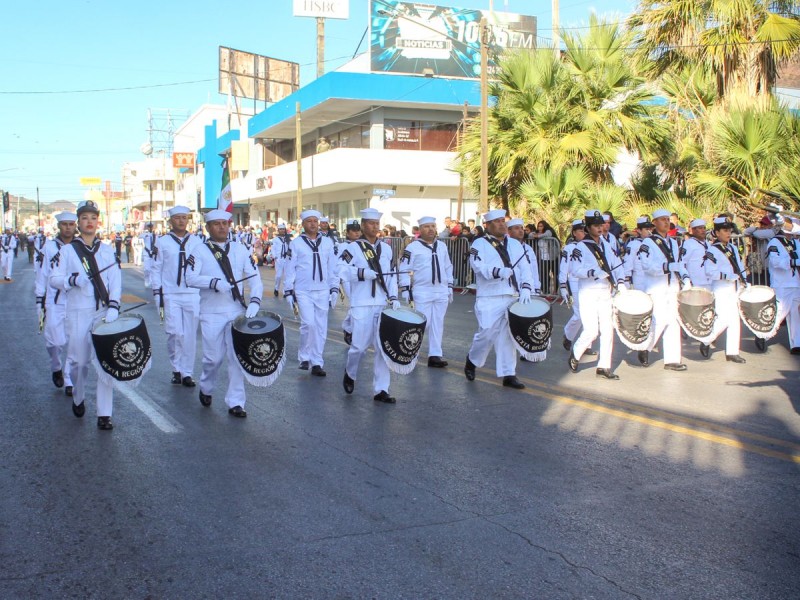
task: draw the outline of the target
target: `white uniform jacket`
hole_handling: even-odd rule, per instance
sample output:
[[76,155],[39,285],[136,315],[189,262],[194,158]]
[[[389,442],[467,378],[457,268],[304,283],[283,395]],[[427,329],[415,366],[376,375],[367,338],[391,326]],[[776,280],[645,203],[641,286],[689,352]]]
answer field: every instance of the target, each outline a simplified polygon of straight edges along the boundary
[[680,258],[683,263],[691,281],[694,286],[708,287],[710,283],[704,267],[704,261],[709,245],[707,242],[698,240],[690,236],[681,246],[680,251]]
[[242,232],[238,237],[238,241],[243,245],[250,251],[252,252],[254,244],[256,239],[256,235],[252,232]]
[[311,240],[303,234],[293,240],[290,244],[285,265],[284,284],[285,294],[293,290],[310,291],[324,290],[330,293],[339,292],[338,260],[334,252],[333,242],[331,238],[318,234],[315,240]]
[[0,238],[0,254],[9,253],[13,253],[13,251],[17,246],[17,240],[16,236],[7,234],[3,234]]
[[[63,246],[51,262],[50,269],[49,282],[52,287],[67,293],[67,308],[68,312],[81,311],[96,311],[104,306],[119,309],[121,294],[121,271],[113,247],[102,243],[98,237],[90,248],[80,238],[76,238],[71,244]],[[89,269],[100,274],[95,276],[100,283],[96,286],[92,285],[81,287],[76,284],[76,278],[83,273],[90,274]],[[80,256],[76,246],[83,251],[93,254],[96,264],[96,272],[91,263]]]
[[643,238],[631,238],[627,243],[625,247],[625,252],[623,258],[624,271],[626,280],[636,286],[642,285],[642,268],[638,260],[638,251],[643,241]]
[[47,242],[44,249],[44,261],[42,267],[37,271],[35,281],[35,294],[37,303],[41,304],[62,306],[66,304],[66,294],[55,288],[50,284],[49,279],[54,260],[56,263],[60,258],[59,254],[64,243],[60,238],[56,238]]
[[[194,252],[187,259],[186,281],[189,286],[200,289],[200,314],[223,313],[232,313],[244,308],[244,284],[247,283],[250,291],[250,301],[260,305],[263,291],[263,284],[254,261],[245,247],[235,242],[226,242],[222,246],[210,241],[205,244],[195,246]],[[217,292],[217,282],[227,281],[231,284],[245,277],[251,278],[237,284],[234,289],[224,292]],[[227,255],[232,272],[227,277],[216,257]]]
[[[393,258],[391,245],[378,241],[373,247],[364,237],[342,246],[339,258],[339,275],[342,281],[348,281],[350,285],[350,307],[386,305],[387,299],[391,302],[397,300],[397,275],[380,276],[374,280],[365,280],[364,273],[372,268],[368,262],[378,260],[382,274],[392,272]],[[386,288],[379,282],[382,278]]]
[[[713,285],[716,291],[719,287],[719,282],[731,282],[724,287],[735,289],[739,283],[743,282],[744,273],[745,269],[736,246],[730,243],[724,246],[719,242],[709,245],[704,262],[704,268],[707,278]],[[739,272],[737,273],[731,260],[734,260]]]
[[[521,243],[517,240],[506,236],[502,239],[497,239],[492,236],[486,235],[474,240],[470,250],[470,264],[475,275],[477,287],[477,297],[512,295],[523,289],[534,292],[532,270],[529,261],[531,253],[526,253]],[[500,274],[501,268],[513,266],[516,287],[511,278],[507,279],[502,279]],[[507,252],[510,263],[506,265],[497,249],[498,246]]]
[[287,235],[283,236],[277,236],[272,239],[269,254],[276,261],[281,261],[286,259],[290,248],[291,238]]
[[588,237],[580,242],[576,243],[570,254],[569,271],[569,277],[579,280],[581,289],[609,289],[613,285],[624,283],[625,276],[621,261],[614,252],[611,246],[602,242],[598,244]]
[[638,249],[637,256],[643,272],[643,287],[636,287],[650,294],[658,293],[673,288],[676,294],[679,287],[679,280],[689,277],[685,267],[680,261],[680,249],[676,239],[669,237],[665,238],[656,233],[645,239]]
[[796,238],[785,237],[783,234],[779,234],[769,242],[767,249],[767,256],[770,275],[770,280],[772,288],[800,288],[800,244]]
[[600,238],[603,243],[607,245],[617,258],[621,259],[621,247],[619,241],[615,235],[609,232],[607,233],[601,234]]
[[[399,267],[400,274],[399,281],[401,291],[410,290],[412,298],[422,299],[447,298],[450,290],[453,286],[453,268],[446,245],[435,238],[431,245],[418,239],[409,244],[403,252]],[[413,271],[413,284],[411,277]]]
[[145,232],[139,235],[139,237],[142,240],[144,253],[143,255],[146,260],[153,260],[157,257],[155,255],[157,251],[156,248],[156,237],[155,233],[149,232]]
[[158,238],[156,245],[157,251],[151,274],[151,286],[153,290],[161,289],[166,294],[186,294],[195,295],[199,292],[187,284],[185,274],[189,258],[195,251],[197,247],[203,245],[197,236],[187,233],[184,238],[180,238],[173,233],[169,233]]

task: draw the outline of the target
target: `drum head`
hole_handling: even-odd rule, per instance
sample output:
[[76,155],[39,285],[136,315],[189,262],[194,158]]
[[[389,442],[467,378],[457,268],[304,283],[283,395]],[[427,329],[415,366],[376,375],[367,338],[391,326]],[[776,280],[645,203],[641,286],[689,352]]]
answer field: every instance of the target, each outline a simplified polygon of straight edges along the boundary
[[758,286],[751,286],[742,290],[739,296],[740,301],[752,303],[763,303],[771,301],[776,296],[774,291],[771,287],[756,285]]
[[141,316],[134,314],[121,315],[117,320],[110,323],[102,321],[93,328],[92,333],[96,335],[111,335],[129,331],[137,327],[143,320]]
[[399,309],[394,309],[388,308],[382,311],[382,314],[402,322],[413,324],[421,324],[426,323],[426,317],[421,312],[408,308],[402,307]]
[[628,290],[618,294],[614,298],[613,303],[617,310],[628,315],[644,315],[653,311],[653,302],[649,295],[642,291],[638,290]]
[[243,316],[238,317],[233,324],[233,328],[237,331],[249,334],[259,334],[273,331],[281,325],[281,319],[279,315],[265,310],[260,310],[255,317],[248,319]]
[[683,305],[692,306],[708,306],[714,304],[714,296],[712,292],[704,288],[694,288],[681,290],[678,295],[678,303]]
[[551,311],[551,306],[547,301],[539,297],[532,297],[528,303],[524,304],[518,301],[513,303],[508,309],[511,314],[525,318],[531,318],[542,317]]

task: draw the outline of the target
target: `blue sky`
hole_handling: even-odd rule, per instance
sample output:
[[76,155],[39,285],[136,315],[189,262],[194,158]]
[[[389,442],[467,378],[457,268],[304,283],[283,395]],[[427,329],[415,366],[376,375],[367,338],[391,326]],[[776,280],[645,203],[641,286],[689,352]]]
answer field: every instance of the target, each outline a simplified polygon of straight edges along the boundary
[[[242,0],[235,2],[172,0],[29,0],[22,2],[2,1],[3,28],[0,43],[3,56],[0,83],[0,188],[34,199],[38,185],[42,202],[64,199],[81,200],[85,189],[80,186],[79,177],[101,177],[120,189],[121,163],[142,159],[139,148],[147,138],[147,108],[168,108],[191,112],[205,102],[225,103],[227,98],[217,93],[218,46],[222,45],[301,63],[301,85],[310,82],[315,74],[315,19],[292,16],[292,0]],[[326,71],[335,69],[351,58],[367,25],[368,0],[350,0],[350,20],[326,20]],[[592,11],[602,15],[627,15],[635,8],[635,0],[562,0],[560,15],[561,27],[585,27]],[[551,3],[531,0],[494,0],[494,9],[537,16],[540,38],[551,38]],[[489,9],[489,0],[433,1],[429,4]],[[110,88],[141,88],[108,92],[66,93],[62,92]],[[193,81],[182,85],[163,85]]]

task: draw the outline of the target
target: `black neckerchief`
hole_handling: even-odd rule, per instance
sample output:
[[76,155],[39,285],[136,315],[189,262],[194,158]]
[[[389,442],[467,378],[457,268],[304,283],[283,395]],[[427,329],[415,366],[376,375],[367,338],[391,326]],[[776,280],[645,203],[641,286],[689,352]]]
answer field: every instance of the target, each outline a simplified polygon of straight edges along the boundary
[[157,252],[155,248],[155,234],[152,232],[146,232],[147,235],[149,235],[149,249],[146,243],[144,248],[150,258],[154,258]]
[[798,254],[793,243],[785,237],[782,233],[778,233],[775,237],[775,239],[778,239],[785,249],[790,258],[795,262],[795,266],[791,267],[792,277],[796,274],[797,270],[797,266]]
[[279,237],[282,241],[281,255],[280,258],[286,258],[288,250],[289,244],[291,242],[291,238],[288,233]]
[[667,260],[667,276],[668,284],[671,283],[672,274],[669,270],[669,264],[675,262],[674,256],[672,250],[671,244],[663,237],[659,234],[653,233],[650,238],[664,255]]
[[509,285],[513,286],[517,291],[519,290],[515,276],[513,273],[513,268],[508,251],[507,246],[508,238],[504,237],[502,245],[497,238],[486,233],[483,237],[498,253],[504,266],[504,267],[512,269],[512,274],[509,280]]
[[613,284],[614,279],[611,270],[610,266],[605,256],[602,243],[598,243],[588,237],[581,241],[594,256],[599,267],[609,275],[609,282]]
[[743,281],[745,281],[745,278],[739,266],[732,248],[732,246],[729,242],[727,245],[723,246],[719,241],[712,245],[725,255],[732,267],[735,274]]
[[224,248],[209,240],[206,245],[218,263],[223,274],[226,280],[232,287],[231,291],[233,299],[241,303],[246,308],[246,304],[233,274],[232,267],[228,255],[230,247],[230,242],[226,242]]
[[372,281],[372,297],[375,297],[377,285],[380,285],[388,299],[390,295],[388,289],[387,283],[384,279],[382,272],[382,268],[380,264],[381,250],[381,242],[376,240],[374,248],[363,235],[356,242],[363,253],[369,267],[378,274],[377,278]]
[[180,286],[182,281],[182,277],[186,269],[186,246],[191,236],[187,233],[182,241],[177,235],[170,231],[169,237],[175,241],[179,246],[179,260],[177,280],[177,285]]
[[97,309],[101,305],[105,307],[109,305],[110,298],[109,293],[100,274],[100,270],[97,264],[96,255],[101,246],[100,240],[96,237],[91,248],[87,246],[82,239],[75,239],[71,244],[79,258],[87,275],[89,276],[94,289],[94,294]]
[[436,284],[438,278],[438,283],[442,282],[440,265],[438,257],[437,248],[438,241],[435,239],[432,246],[423,241],[419,240],[421,244],[432,252],[431,266],[432,276],[432,284]]
[[605,234],[601,234],[601,237],[609,244],[612,237],[615,241],[614,247],[612,247],[612,251],[615,255],[619,256],[619,243],[616,237],[609,232]]
[[319,249],[322,241],[322,236],[318,234],[316,240],[312,242],[304,233],[299,237],[312,249],[312,281],[316,279],[318,271],[319,273],[319,282],[323,281],[323,276],[321,258],[319,253]]

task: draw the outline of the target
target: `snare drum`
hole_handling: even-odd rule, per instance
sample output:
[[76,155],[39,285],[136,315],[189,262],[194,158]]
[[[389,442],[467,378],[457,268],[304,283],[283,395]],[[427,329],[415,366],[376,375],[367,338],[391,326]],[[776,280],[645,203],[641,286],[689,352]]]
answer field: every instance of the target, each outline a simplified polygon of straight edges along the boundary
[[528,303],[515,302],[508,307],[507,312],[509,331],[513,340],[515,347],[526,360],[532,362],[538,362],[546,359],[547,351],[550,347],[550,340],[552,332],[552,309],[550,303],[542,297],[532,297]]
[[150,368],[151,350],[151,344],[144,319],[140,315],[131,313],[119,316],[115,321],[109,323],[102,321],[95,325],[92,330],[91,336],[96,356],[95,367],[99,376],[108,381],[108,377],[121,382],[131,382],[140,378]]
[[649,295],[642,291],[636,290],[627,290],[619,292],[615,295],[612,302],[613,308],[613,326],[620,340],[625,345],[630,349],[639,351],[647,349],[650,345],[652,333],[652,325],[653,303]]
[[282,370],[286,360],[285,355],[285,336],[283,323],[279,315],[265,310],[259,310],[256,316],[248,319],[243,315],[237,318],[231,325],[231,332],[234,351],[245,378],[250,384],[259,387],[265,387],[271,385],[276,381]]
[[764,339],[770,339],[776,334],[779,327],[777,320],[777,302],[774,290],[767,286],[756,285],[744,288],[739,294],[738,299],[739,312],[743,322],[756,337]]
[[381,312],[378,330],[378,345],[382,356],[388,368],[393,372],[403,374],[410,373],[415,368],[426,325],[426,317],[420,312],[402,306],[400,309],[386,309]]
[[714,293],[707,289],[698,287],[693,287],[679,292],[677,298],[679,323],[687,335],[703,343],[710,343],[714,322],[716,320],[715,301]]

